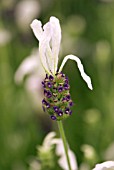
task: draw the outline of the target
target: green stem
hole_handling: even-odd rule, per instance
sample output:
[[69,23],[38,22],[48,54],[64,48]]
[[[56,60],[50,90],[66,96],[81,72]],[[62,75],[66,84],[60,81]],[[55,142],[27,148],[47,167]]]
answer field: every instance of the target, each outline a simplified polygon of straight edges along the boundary
[[63,143],[66,157],[69,169],[70,170],[72,170],[71,167],[70,161],[68,153],[68,148],[67,141],[65,135],[64,129],[63,126],[62,121],[57,121],[60,133]]

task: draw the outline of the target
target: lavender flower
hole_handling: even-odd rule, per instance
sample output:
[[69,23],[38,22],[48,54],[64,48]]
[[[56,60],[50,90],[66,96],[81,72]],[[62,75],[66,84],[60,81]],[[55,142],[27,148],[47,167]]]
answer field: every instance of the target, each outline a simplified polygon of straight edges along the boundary
[[[76,62],[82,77],[85,81],[90,89],[93,90],[90,77],[84,72],[84,69],[82,64],[80,60],[77,56],[71,55],[69,55],[64,58],[62,63],[59,69],[58,68],[58,56],[60,47],[61,37],[61,28],[59,22],[59,20],[55,17],[50,17],[50,21],[45,24],[42,29],[42,25],[40,21],[36,19],[31,23],[31,27],[33,30],[34,34],[38,40],[39,42],[39,54],[42,65],[46,73],[46,77],[45,77],[43,85],[45,98],[44,98],[47,103],[49,103],[50,107],[50,108],[47,109],[45,104],[43,104],[43,107],[48,110],[47,111],[50,115],[53,120],[61,120],[67,117],[72,113],[70,108],[72,105],[72,101],[71,99],[69,89],[70,91],[70,87],[68,79],[62,72],[62,70],[64,66],[68,59],[74,60]],[[54,108],[59,108],[58,112],[57,110],[56,112]],[[67,114],[66,113],[66,108],[68,109]]]

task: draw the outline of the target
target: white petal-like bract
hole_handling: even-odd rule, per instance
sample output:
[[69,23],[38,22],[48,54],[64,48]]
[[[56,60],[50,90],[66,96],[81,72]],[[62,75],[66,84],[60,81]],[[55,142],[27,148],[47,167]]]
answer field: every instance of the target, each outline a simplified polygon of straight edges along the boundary
[[[58,138],[56,138],[52,140],[52,144],[56,144],[56,154],[60,157],[58,161],[58,162],[60,166],[60,168],[61,166],[63,170],[69,170],[67,162],[65,153],[62,139]],[[78,169],[77,164],[76,156],[75,155],[71,149],[70,149],[68,145],[68,153],[72,169],[73,170],[77,170]]]
[[114,161],[107,161],[99,164],[96,164],[95,168],[91,170],[114,170]]
[[61,30],[60,26],[59,21],[56,17],[50,17],[50,21],[46,23],[43,27],[42,29],[41,24],[41,22],[40,21],[36,19],[31,23],[31,27],[33,30],[35,37],[38,39],[39,43],[39,53],[42,65],[44,67],[45,71],[54,75],[56,73],[58,64],[58,56],[60,47],[61,37]]
[[76,56],[72,55],[69,55],[64,58],[59,70],[59,72],[61,72],[64,66],[68,59],[74,60],[77,64],[79,70],[83,79],[84,79],[88,86],[91,90],[93,89],[90,77],[84,72],[84,68],[82,64],[80,59]]
[[52,58],[53,56],[52,61],[53,59],[52,64],[54,67],[54,73],[56,73],[58,64],[58,57],[60,49],[61,37],[61,28],[59,22],[59,20],[58,19],[54,17],[50,17],[50,22],[52,29],[52,55],[53,53]]
[[41,21],[38,20],[37,19],[33,20],[33,21],[30,26],[31,26],[31,27],[33,30],[34,34],[38,40],[40,40],[42,36],[42,32],[43,33]]

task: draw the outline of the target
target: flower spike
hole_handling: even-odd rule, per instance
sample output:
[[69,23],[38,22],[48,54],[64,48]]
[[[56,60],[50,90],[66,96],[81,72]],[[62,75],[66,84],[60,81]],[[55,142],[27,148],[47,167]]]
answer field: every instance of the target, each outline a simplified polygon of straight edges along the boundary
[[91,90],[93,89],[90,77],[84,72],[84,68],[82,64],[80,59],[76,56],[72,55],[67,55],[63,60],[63,61],[60,67],[59,72],[61,72],[64,66],[68,59],[75,60],[77,64],[79,70],[83,79],[84,79],[88,86]]
[[58,69],[58,63],[60,47],[61,37],[61,29],[59,21],[57,18],[52,16],[48,22],[42,27],[42,25],[40,21],[36,19],[31,23],[31,27],[36,38],[38,39],[39,43],[39,54],[42,65],[46,73],[47,73],[45,78],[42,84],[44,92],[44,98],[42,102],[43,108],[50,116],[52,120],[56,120],[59,121],[64,119],[70,116],[72,112],[71,108],[73,104],[70,94],[70,87],[68,79],[62,72],[62,70],[64,66],[68,59],[74,60],[76,62],[82,77],[87,84],[88,86],[91,90],[93,89],[90,77],[85,73],[84,68],[80,60],[77,56],[72,55],[68,55],[64,58],[62,63],[60,67],[60,69]]

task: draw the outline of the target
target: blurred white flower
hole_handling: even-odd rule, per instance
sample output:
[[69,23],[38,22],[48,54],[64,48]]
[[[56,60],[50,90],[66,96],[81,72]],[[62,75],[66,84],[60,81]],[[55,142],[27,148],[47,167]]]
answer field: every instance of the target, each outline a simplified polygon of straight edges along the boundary
[[[77,170],[78,169],[77,166],[75,154],[74,154],[69,148],[68,153],[69,156],[72,169],[73,170]],[[60,168],[61,166],[63,170],[69,170],[69,168],[67,164],[66,155],[64,154],[65,155],[61,155],[60,160],[59,158],[58,162],[60,166]]]
[[59,22],[59,20],[55,17],[50,17],[50,21],[45,24],[42,29],[42,25],[41,21],[40,21],[36,19],[31,23],[31,27],[33,30],[35,37],[38,39],[39,43],[39,55],[42,65],[44,69],[47,73],[53,75],[54,77],[57,72],[57,69],[59,74],[62,70],[64,66],[68,59],[74,60],[77,64],[77,65],[82,77],[87,84],[88,86],[91,90],[93,89],[90,77],[84,72],[84,69],[82,64],[80,60],[77,56],[72,55],[68,55],[64,58],[62,63],[59,69],[58,68],[58,61],[59,57],[58,56],[60,48],[61,36],[61,28]]
[[[44,153],[48,152],[47,153],[53,148],[54,144],[56,148],[55,152],[56,150],[56,155],[60,157],[59,158],[58,163],[60,167],[64,170],[69,170],[67,163],[66,157],[63,145],[62,139],[58,138],[55,138],[56,134],[55,132],[50,132],[45,138],[43,142],[43,145],[39,147],[38,145],[38,149],[41,153],[43,151]],[[68,152],[70,160],[72,166],[72,170],[77,170],[77,163],[75,155],[72,150],[68,147]]]
[[33,1],[29,0],[23,0],[19,1],[15,9],[15,16],[16,22],[20,29],[23,29],[21,30],[25,31],[29,29],[28,25],[30,25],[30,24],[33,19],[34,18],[39,16],[41,9],[40,4],[38,0],[31,0]]
[[8,30],[4,29],[0,29],[0,46],[3,46],[10,42],[11,38],[11,34]]
[[84,162],[82,162],[79,168],[79,170],[90,170],[90,165]]
[[83,145],[82,145],[81,149],[84,153],[85,158],[90,159],[94,158],[95,154],[95,152],[94,148],[90,145],[85,144]]
[[43,94],[41,82],[45,74],[45,73],[42,67],[40,62],[38,60],[38,50],[34,49],[31,54],[31,55],[26,58],[25,59],[21,64],[17,70],[14,76],[14,81],[15,79],[16,84],[22,84],[24,80],[25,76],[26,77],[25,82],[25,88],[29,94],[32,102],[34,106],[34,107],[39,108],[41,108],[41,102],[37,102],[41,100],[39,99],[42,99]]
[[92,170],[114,170],[114,161],[108,161],[98,164],[96,164],[95,168]]
[[97,155],[95,150],[93,146],[87,144],[83,144],[81,148],[81,149],[84,154],[84,158],[86,161],[87,162],[90,164],[94,164],[92,163],[96,162],[97,158]]
[[39,162],[36,160],[32,160],[30,164],[29,170],[41,170],[41,166]]
[[[69,170],[69,168],[67,162],[65,153],[62,139],[54,139],[53,138],[52,143],[56,144],[56,154],[60,157],[58,161],[58,162],[60,166],[63,170]],[[78,168],[77,167],[77,163],[75,154],[73,152],[69,147],[68,145],[68,153],[70,161],[71,167],[72,165],[72,170],[77,170]]]
[[45,149],[45,151],[50,149],[52,147],[54,138],[55,138],[56,134],[55,132],[52,132],[48,133],[43,142],[43,146],[42,144],[44,151]]
[[103,155],[104,155],[104,159],[107,160],[114,160],[114,142],[110,144],[106,150]]

